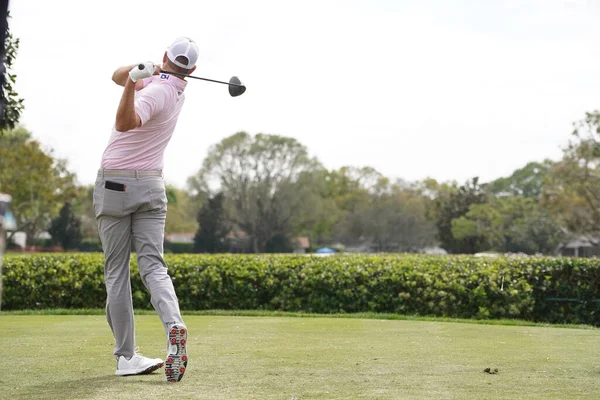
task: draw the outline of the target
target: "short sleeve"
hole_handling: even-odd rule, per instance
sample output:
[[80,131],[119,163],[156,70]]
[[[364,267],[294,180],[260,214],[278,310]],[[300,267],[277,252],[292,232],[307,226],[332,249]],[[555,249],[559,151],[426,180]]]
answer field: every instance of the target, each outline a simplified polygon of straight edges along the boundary
[[152,84],[139,91],[135,103],[135,110],[141,120],[142,125],[146,124],[151,118],[159,113],[164,109],[166,102],[167,90],[162,84]]

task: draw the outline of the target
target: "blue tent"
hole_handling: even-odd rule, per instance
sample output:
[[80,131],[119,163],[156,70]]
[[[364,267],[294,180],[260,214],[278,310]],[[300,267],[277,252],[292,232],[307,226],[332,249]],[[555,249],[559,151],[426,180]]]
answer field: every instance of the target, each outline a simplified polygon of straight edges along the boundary
[[328,254],[335,253],[335,250],[334,250],[330,248],[324,247],[325,248],[320,248],[315,251],[316,253],[321,254]]

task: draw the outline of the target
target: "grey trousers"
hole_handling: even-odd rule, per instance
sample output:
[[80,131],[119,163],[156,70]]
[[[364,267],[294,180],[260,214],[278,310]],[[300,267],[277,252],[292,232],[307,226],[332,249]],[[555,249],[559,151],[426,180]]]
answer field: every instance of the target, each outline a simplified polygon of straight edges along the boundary
[[135,332],[130,275],[130,257],[132,242],[136,251],[140,275],[145,286],[151,295],[151,302],[166,329],[174,323],[183,323],[176,294],[163,257],[163,245],[167,206],[166,190],[161,171],[145,171],[107,170],[99,170],[95,186],[93,200],[94,210],[105,257],[104,276],[107,293],[106,316],[115,340],[114,355],[129,358],[135,353]]

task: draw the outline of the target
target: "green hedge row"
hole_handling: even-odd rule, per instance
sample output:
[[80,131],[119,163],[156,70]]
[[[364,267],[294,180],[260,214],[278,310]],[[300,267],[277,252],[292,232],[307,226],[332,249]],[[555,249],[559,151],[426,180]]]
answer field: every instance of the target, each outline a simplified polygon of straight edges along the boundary
[[[540,258],[536,257],[485,259],[466,256],[379,255],[343,255],[328,257],[285,255],[189,255],[165,255],[182,310],[221,309],[259,309],[323,313],[378,312],[468,318],[505,318],[557,323],[599,324],[600,290],[598,286],[600,275],[600,260],[563,258]],[[45,254],[12,256],[5,258],[3,310],[47,308],[104,308],[103,257],[99,254]],[[151,308],[149,296],[139,277],[135,256],[131,259],[134,305],[138,308]]]

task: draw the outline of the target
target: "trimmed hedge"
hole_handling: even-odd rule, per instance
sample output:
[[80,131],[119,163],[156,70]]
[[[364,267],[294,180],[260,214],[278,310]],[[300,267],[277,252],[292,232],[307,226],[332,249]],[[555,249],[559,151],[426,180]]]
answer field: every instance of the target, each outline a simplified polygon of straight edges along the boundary
[[[330,313],[375,312],[467,318],[503,318],[556,323],[580,323],[598,325],[600,301],[598,284],[600,276],[600,260],[588,259],[530,257],[486,259],[464,256],[386,255],[346,255],[327,257],[292,255],[191,255],[165,255],[182,310],[221,309],[254,309]],[[5,259],[3,310],[54,308],[102,308],[105,304],[105,290],[102,276],[104,257],[100,254],[70,254],[12,256]],[[131,264],[132,288],[135,308],[151,308],[148,294],[139,276],[134,255]]]

